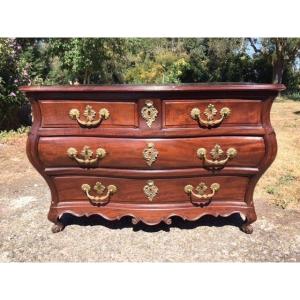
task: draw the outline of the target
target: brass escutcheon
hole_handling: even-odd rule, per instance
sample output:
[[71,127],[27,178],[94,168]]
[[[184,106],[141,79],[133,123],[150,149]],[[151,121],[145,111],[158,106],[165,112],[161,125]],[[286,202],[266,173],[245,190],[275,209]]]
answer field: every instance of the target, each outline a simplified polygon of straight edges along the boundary
[[141,113],[142,116],[144,120],[145,120],[148,127],[151,128],[152,124],[155,120],[158,114],[158,110],[154,107],[153,102],[152,100],[146,100],[145,102],[145,106],[142,108]]
[[148,200],[151,201],[152,201],[157,194],[159,190],[157,186],[155,185],[153,180],[148,180],[146,185],[143,188],[144,193]]
[[155,149],[155,147],[153,143],[148,143],[146,148],[143,151],[143,157],[146,161],[149,167],[150,166],[155,162],[157,158],[159,153],[157,149]]

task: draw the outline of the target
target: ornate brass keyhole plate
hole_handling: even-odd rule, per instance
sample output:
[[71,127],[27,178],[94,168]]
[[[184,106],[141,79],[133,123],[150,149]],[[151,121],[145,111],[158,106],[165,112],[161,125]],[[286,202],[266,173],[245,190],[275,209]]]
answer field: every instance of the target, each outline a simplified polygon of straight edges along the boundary
[[149,166],[150,166],[155,162],[157,158],[159,153],[157,149],[155,147],[153,143],[148,143],[146,148],[143,151],[143,157],[148,165]]
[[141,113],[142,116],[144,120],[145,120],[148,127],[151,128],[153,122],[155,121],[158,114],[158,110],[154,107],[153,102],[152,100],[146,100],[145,102],[145,106],[142,108]]
[[157,194],[159,190],[157,186],[155,185],[153,180],[148,180],[146,185],[145,185],[143,189],[145,196],[149,199],[147,200],[152,201]]

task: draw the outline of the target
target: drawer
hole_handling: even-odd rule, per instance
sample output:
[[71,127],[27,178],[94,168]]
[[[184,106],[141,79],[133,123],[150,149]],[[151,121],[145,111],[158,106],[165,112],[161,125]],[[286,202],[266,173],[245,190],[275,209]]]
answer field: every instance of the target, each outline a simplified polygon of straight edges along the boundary
[[[101,120],[101,124],[96,125],[92,127],[102,128],[113,127],[132,127],[134,128],[138,126],[137,112],[136,103],[128,101],[116,102],[118,101],[92,101],[52,100],[44,100],[39,102],[42,115],[41,127],[73,127],[75,128],[86,127],[78,124],[80,123],[76,119],[76,113],[71,119],[70,112],[75,109],[79,114],[78,119],[87,124],[87,114],[91,115],[94,122]],[[107,118],[100,114],[99,111],[105,109],[109,115]],[[92,109],[86,109],[88,105]]]
[[[164,127],[199,127],[198,121],[191,117],[191,113],[194,108],[200,109],[200,117],[204,122],[208,122],[208,117],[205,112],[209,105],[214,105],[209,107],[208,113],[214,112],[211,120],[219,122],[219,126],[245,125],[249,125],[253,126],[261,124],[261,113],[262,105],[260,100],[242,100],[234,99],[236,100],[225,99],[223,100],[165,100],[163,105],[164,115]],[[230,114],[226,117],[222,118],[221,112],[223,108],[228,108],[230,110]]]
[[[45,167],[92,167],[142,169],[175,169],[195,167],[220,167],[224,166],[239,167],[256,167],[263,158],[265,151],[264,141],[262,137],[214,137],[192,138],[164,139],[138,139],[86,137],[41,137],[38,146],[39,158],[43,162]],[[83,150],[85,146],[88,146],[92,152],[89,159],[94,161],[91,165],[79,160],[84,159]],[[105,156],[100,156],[96,157],[96,153],[99,148],[105,150]],[[69,149],[76,150],[76,158],[68,153]],[[234,156],[229,152],[235,150]]]
[[[83,192],[82,185],[84,184],[90,187],[89,195],[92,197],[99,196],[106,196],[108,185],[113,185],[117,188],[116,192],[109,197],[109,199],[103,200],[112,203],[129,203],[152,204],[158,204],[190,202],[190,195],[185,192],[186,185],[194,187],[193,191],[197,194],[197,186],[199,192],[204,191],[203,194],[207,195],[213,193],[211,186],[218,183],[219,188],[209,200],[214,201],[220,201],[243,202],[247,185],[249,180],[247,177],[227,176],[198,177],[184,178],[160,179],[136,179],[114,178],[103,177],[81,176],[71,176],[69,177],[54,177],[54,183],[58,193],[59,202],[78,201],[90,201],[84,190]],[[192,200],[196,203],[198,199],[192,196]]]

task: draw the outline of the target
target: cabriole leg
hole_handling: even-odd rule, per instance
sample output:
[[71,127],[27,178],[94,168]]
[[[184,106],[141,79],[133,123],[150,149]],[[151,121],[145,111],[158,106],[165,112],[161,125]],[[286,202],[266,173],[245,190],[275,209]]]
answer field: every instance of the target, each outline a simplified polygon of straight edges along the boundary
[[248,234],[252,234],[253,232],[253,228],[251,224],[256,221],[257,217],[254,208],[253,209],[250,213],[247,214],[245,222],[242,224],[240,229],[245,233]]
[[51,229],[52,233],[57,233],[63,230],[65,226],[60,222],[58,220],[52,227]]
[[64,224],[60,222],[56,211],[52,208],[50,208],[50,210],[48,214],[48,220],[54,223],[54,224],[51,229],[52,233],[57,233],[63,230],[65,226],[64,225]]

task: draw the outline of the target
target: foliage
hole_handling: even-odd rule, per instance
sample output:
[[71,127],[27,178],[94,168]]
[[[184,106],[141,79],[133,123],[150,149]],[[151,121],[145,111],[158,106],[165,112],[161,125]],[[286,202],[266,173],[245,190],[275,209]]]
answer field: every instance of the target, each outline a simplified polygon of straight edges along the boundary
[[254,51],[265,59],[265,61],[272,65],[272,83],[283,83],[283,76],[284,72],[287,68],[292,67],[300,56],[300,38],[272,38],[254,39],[248,38],[249,41]]
[[19,110],[26,100],[18,90],[19,85],[34,84],[44,85],[53,84],[77,84],[152,83],[222,82],[235,82],[246,81],[263,83],[274,82],[282,82],[287,85],[286,95],[294,95],[296,99],[300,93],[300,73],[299,69],[300,61],[300,38],[263,38],[259,39],[249,38],[128,38],[26,38],[9,39],[0,39],[0,129],[15,128],[20,125],[19,116]]
[[129,68],[125,74],[125,81],[128,83],[181,83],[180,78],[185,69],[188,67],[188,63],[185,57],[178,57],[171,52],[167,52],[157,55],[154,59],[148,58],[142,62],[140,61],[136,63],[135,67]]
[[25,127],[26,126],[22,126],[15,130],[6,130],[0,131],[0,143],[6,143],[7,141],[12,140],[16,138],[19,138],[23,136],[26,136],[30,130],[30,128],[29,126]]
[[18,122],[18,110],[25,101],[23,94],[19,92],[18,87],[19,85],[23,85],[29,83],[28,66],[25,62],[20,59],[22,51],[22,47],[17,42],[15,39],[0,39],[0,128],[14,128],[19,126],[21,122]]
[[128,66],[124,77],[126,83],[133,83],[137,84],[142,83],[181,83],[181,77],[185,69],[189,67],[187,54],[183,50],[181,41],[178,39],[130,39],[128,44],[131,55],[127,55]]
[[60,64],[60,69],[66,71],[67,75],[66,79],[73,82],[75,80],[82,84],[101,83],[107,83],[122,82],[122,62],[124,65],[124,60],[122,55],[125,51],[124,47],[126,43],[125,39],[109,38],[98,39],[94,38],[74,38],[72,39],[49,39],[49,51],[54,59],[55,57]]

